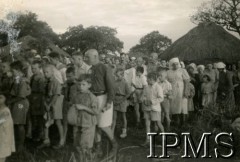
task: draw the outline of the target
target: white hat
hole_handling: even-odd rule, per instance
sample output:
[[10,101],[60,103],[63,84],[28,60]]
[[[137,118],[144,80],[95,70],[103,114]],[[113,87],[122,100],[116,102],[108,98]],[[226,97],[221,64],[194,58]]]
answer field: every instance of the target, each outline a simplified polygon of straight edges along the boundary
[[42,57],[39,55],[37,55],[34,57],[40,59]]
[[173,58],[169,61],[170,63],[171,64],[176,63],[180,63],[179,59],[176,57],[177,58]]
[[197,69],[201,69],[204,70],[205,68],[205,66],[203,65],[199,65],[198,64]]
[[217,68],[220,69],[225,69],[226,65],[222,62],[218,62],[220,63],[217,63]]

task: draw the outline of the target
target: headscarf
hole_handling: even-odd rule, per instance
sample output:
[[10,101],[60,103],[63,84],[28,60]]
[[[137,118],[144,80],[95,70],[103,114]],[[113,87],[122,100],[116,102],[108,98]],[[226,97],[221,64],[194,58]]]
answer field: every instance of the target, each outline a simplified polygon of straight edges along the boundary
[[216,66],[217,66],[218,69],[225,69],[226,67],[226,65],[222,62],[218,62]]
[[205,66],[203,65],[199,65],[198,64],[197,69],[202,69],[204,71],[205,70]]
[[180,66],[180,62],[178,58],[177,57],[175,58],[170,59],[169,64],[169,68],[172,69],[172,65],[175,63],[178,63],[179,68]]
[[196,64],[194,63],[189,64],[188,66],[193,68],[194,70],[194,74],[197,74],[198,73]]

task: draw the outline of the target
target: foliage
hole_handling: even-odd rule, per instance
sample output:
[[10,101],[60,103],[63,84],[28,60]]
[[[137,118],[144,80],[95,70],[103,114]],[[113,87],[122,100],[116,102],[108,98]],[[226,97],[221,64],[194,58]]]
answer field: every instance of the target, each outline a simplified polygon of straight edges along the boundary
[[60,35],[61,45],[62,46],[64,46],[69,53],[71,53],[76,50],[85,51],[90,48],[94,48],[98,50],[101,53],[107,53],[110,51],[114,53],[115,52],[121,52],[121,51],[123,47],[123,42],[119,40],[116,36],[117,32],[117,30],[109,27],[103,26],[91,26],[87,28],[85,28],[81,25],[70,27],[69,27],[67,31],[64,33]]
[[193,15],[191,17],[191,21],[195,23],[206,22],[213,22],[224,27],[226,27],[227,30],[235,32],[239,34],[240,36],[240,0],[212,0],[212,1],[204,3],[199,7],[198,6],[197,12]]
[[172,43],[171,39],[159,33],[159,31],[154,31],[144,36],[140,39],[140,43],[136,45],[130,49],[130,53],[142,53],[146,55],[151,54],[149,53],[155,52],[159,54],[163,53]]

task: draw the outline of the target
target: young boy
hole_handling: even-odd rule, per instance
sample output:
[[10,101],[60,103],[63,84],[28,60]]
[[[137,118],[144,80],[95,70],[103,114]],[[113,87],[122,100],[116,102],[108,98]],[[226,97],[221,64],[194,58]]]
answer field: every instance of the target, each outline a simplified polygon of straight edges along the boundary
[[54,146],[54,149],[59,149],[63,147],[64,145],[64,135],[62,121],[63,116],[62,113],[63,95],[61,94],[62,90],[62,86],[61,85],[58,81],[53,75],[54,71],[53,72],[54,67],[51,65],[46,65],[43,69],[45,77],[47,84],[46,84],[44,104],[46,110],[45,113],[45,119],[47,119],[47,121],[45,124],[45,139],[42,145],[38,147],[41,148],[46,147],[50,145],[49,132],[49,127],[52,123],[51,122],[49,123],[47,122],[54,120],[57,126],[60,138],[60,141],[58,145]]
[[[154,73],[149,73],[147,77],[148,86],[143,90],[143,94],[142,98],[144,106],[143,107],[144,116],[145,120],[146,130],[146,134],[150,132],[151,121],[155,122],[156,126],[157,125],[161,132],[164,132],[164,128],[161,121],[161,108],[160,103],[164,100],[163,91],[161,87],[157,82],[157,75]],[[145,146],[149,144],[149,138],[147,135],[146,142],[142,145]]]
[[87,74],[83,74],[79,79],[74,87],[77,90],[75,94],[70,95],[72,107],[73,106],[78,110],[77,113],[77,125],[78,129],[77,136],[77,142],[78,142],[77,147],[81,155],[83,152],[83,157],[85,157],[89,158],[91,154],[91,148],[92,150],[95,134],[95,130],[97,122],[97,116],[99,112],[97,104],[97,98],[90,92],[91,82],[91,76]]
[[31,92],[31,90],[28,79],[24,77],[24,67],[22,63],[23,62],[17,61],[12,63],[11,62],[11,67],[14,78],[14,82],[11,88],[10,94],[11,96],[10,106],[14,124],[15,126],[18,139],[17,150],[19,151],[23,151],[24,147],[25,137],[25,127],[27,118],[27,114],[29,109],[29,102],[27,98],[27,96],[29,96]]
[[72,60],[73,66],[74,64],[76,78],[78,78],[83,74],[87,74],[90,68],[90,66],[85,63],[83,59],[83,53],[76,51],[78,52],[74,52],[72,55]]
[[115,82],[115,97],[113,102],[114,106],[113,119],[112,129],[113,133],[114,134],[117,118],[117,114],[118,112],[121,113],[123,121],[123,125],[122,134],[121,133],[120,137],[123,138],[127,137],[127,122],[126,115],[128,103],[127,99],[131,94],[131,88],[127,82],[125,81],[124,76],[124,69],[119,68],[119,69],[116,70],[116,76],[117,78]]
[[172,93],[172,85],[168,82],[166,78],[167,76],[167,72],[166,70],[161,68],[162,69],[158,69],[158,84],[162,87],[164,98],[163,102],[161,103],[162,111],[163,109],[162,114],[162,121],[163,123],[166,118],[167,127],[166,131],[167,129],[169,132],[170,126],[170,121],[171,123],[170,114],[170,101]]
[[[73,94],[75,90],[74,87],[76,84],[76,69],[72,66],[67,68],[66,73],[67,80],[63,86],[64,101],[63,102],[63,121],[64,137],[64,141],[66,142],[67,135],[68,129],[68,123],[67,116],[69,108],[71,103],[70,102],[71,98],[70,97],[72,92]],[[75,137],[74,140],[74,145],[76,141],[75,142]],[[73,95],[72,95],[73,97],[75,96]],[[74,134],[76,134],[75,132]]]
[[32,136],[32,129],[36,128],[38,132],[36,139],[38,142],[43,136],[43,132],[44,126],[43,128],[44,123],[43,119],[44,111],[44,98],[45,82],[45,78],[42,72],[42,66],[40,61],[34,61],[32,64],[32,70],[33,74],[30,81],[30,84],[32,92],[29,98],[30,104],[29,123],[28,131],[27,136],[30,137]]
[[142,102],[141,98],[142,98],[143,91],[147,86],[148,82],[147,84],[147,79],[145,75],[144,74],[144,68],[139,66],[139,67],[136,68],[136,74],[135,81],[134,79],[132,85],[135,89],[134,96],[135,104],[134,109],[135,107],[135,112],[137,119],[137,127],[141,126],[140,125],[140,114],[139,110]]

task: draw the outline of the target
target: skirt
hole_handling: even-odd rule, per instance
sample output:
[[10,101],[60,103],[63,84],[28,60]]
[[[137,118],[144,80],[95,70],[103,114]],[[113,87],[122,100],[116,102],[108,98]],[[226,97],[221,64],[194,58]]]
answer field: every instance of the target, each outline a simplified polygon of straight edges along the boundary
[[26,123],[27,116],[29,108],[29,103],[27,99],[23,99],[21,100],[16,102],[12,104],[11,110],[13,121],[14,124],[19,125],[25,125]]

